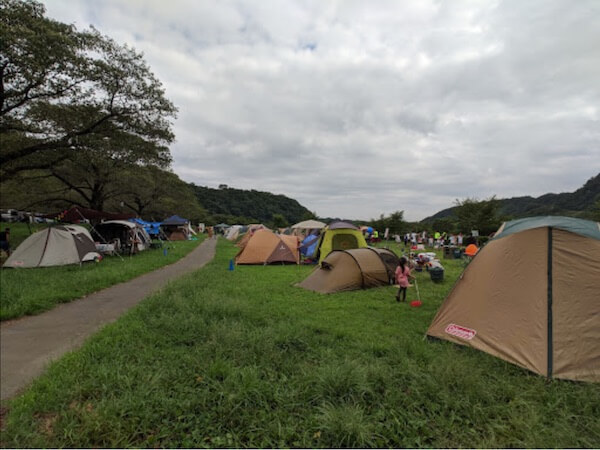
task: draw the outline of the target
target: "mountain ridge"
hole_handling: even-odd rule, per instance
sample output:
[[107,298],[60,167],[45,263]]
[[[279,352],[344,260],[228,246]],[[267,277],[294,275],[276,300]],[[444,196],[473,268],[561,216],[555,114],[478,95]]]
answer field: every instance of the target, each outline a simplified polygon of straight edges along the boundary
[[281,194],[275,194],[263,191],[238,189],[223,185],[216,189],[205,186],[198,186],[192,183],[191,185],[201,205],[217,220],[238,223],[249,223],[253,222],[270,223],[276,221],[290,224],[290,225],[313,217],[313,214],[296,200]]
[[[573,192],[553,193],[544,194],[538,197],[526,196],[514,197],[506,199],[498,199],[499,205],[499,213],[508,218],[519,218],[531,216],[552,215],[561,215],[584,218],[590,218],[596,203],[600,201],[600,173],[588,179],[584,185]],[[447,218],[453,216],[456,205],[442,210],[420,221],[423,223],[431,222],[437,219]]]

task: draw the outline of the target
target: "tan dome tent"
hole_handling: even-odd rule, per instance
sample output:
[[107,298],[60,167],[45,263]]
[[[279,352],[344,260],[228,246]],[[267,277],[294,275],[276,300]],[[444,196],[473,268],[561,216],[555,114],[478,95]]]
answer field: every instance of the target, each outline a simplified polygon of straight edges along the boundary
[[244,248],[247,243],[257,230],[269,230],[268,228],[261,224],[249,224],[246,232],[242,237],[238,243],[235,245],[240,248]]
[[100,258],[100,254],[96,252],[95,244],[90,238],[89,232],[82,227],[73,225],[50,227],[33,234],[23,241],[6,261],[4,267],[22,268],[45,267],[73,264],[79,264],[86,261],[92,261],[96,258]]
[[330,293],[368,288],[387,285],[394,279],[394,273],[398,263],[398,257],[390,250],[374,248],[361,248],[346,250],[334,250],[324,259],[320,266],[313,271],[310,275],[296,286],[322,293]]
[[564,217],[536,217],[506,222],[487,245],[481,249],[465,270],[441,306],[427,332],[429,336],[440,338],[478,349],[544,376],[576,380],[600,382],[600,223]]
[[298,238],[296,236],[278,235],[269,230],[263,229],[255,232],[235,258],[236,264],[260,264],[283,263],[290,263],[299,264]]

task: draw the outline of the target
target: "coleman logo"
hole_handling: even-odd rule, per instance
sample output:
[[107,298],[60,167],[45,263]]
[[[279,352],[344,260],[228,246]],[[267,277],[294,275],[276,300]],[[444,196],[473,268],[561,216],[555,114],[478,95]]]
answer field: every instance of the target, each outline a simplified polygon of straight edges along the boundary
[[454,324],[450,324],[445,328],[445,332],[449,334],[466,340],[470,340],[474,338],[476,334],[476,331],[471,329]]

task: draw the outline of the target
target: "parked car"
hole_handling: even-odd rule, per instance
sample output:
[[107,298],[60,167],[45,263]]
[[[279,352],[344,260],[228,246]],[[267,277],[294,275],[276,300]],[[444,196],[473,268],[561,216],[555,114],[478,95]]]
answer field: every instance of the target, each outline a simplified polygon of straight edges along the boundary
[[19,211],[12,209],[7,209],[5,210],[1,210],[0,212],[1,216],[1,220],[4,222],[18,222],[22,220],[23,216]]

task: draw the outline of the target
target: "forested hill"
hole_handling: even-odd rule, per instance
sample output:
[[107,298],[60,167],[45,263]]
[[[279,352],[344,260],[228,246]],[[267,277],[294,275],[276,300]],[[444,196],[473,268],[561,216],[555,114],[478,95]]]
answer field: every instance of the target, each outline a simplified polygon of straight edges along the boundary
[[284,222],[290,225],[312,217],[312,213],[295,200],[282,195],[277,195],[267,192],[252,190],[244,190],[226,187],[215,189],[192,184],[201,205],[218,221],[241,223],[248,222],[259,222],[284,226]]
[[[582,187],[571,193],[545,194],[536,198],[529,196],[517,197],[506,199],[499,199],[499,214],[512,218],[518,218],[534,216],[551,215],[561,215],[591,219],[594,219],[598,212],[600,200],[600,173],[587,181]],[[430,217],[423,220],[423,222],[427,222],[452,216],[455,207],[451,207],[443,210]]]

